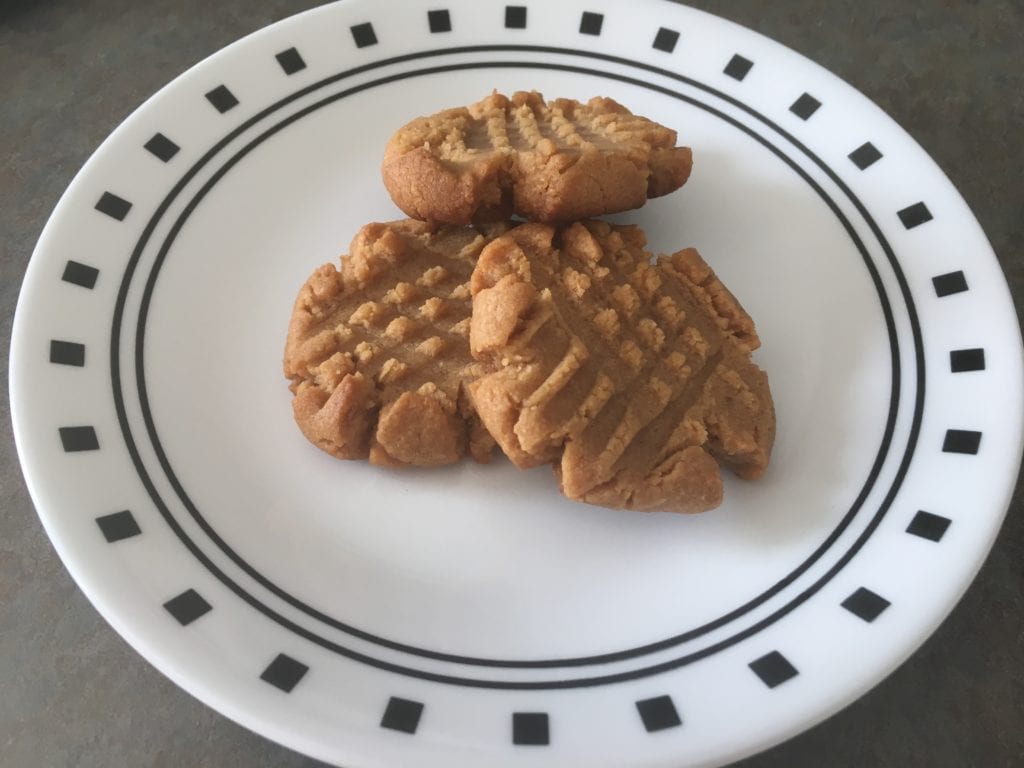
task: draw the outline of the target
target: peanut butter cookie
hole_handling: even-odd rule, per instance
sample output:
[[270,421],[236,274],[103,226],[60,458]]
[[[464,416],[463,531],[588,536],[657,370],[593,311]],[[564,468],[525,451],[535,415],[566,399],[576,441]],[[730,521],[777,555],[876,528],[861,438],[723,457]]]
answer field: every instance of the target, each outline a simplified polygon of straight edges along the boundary
[[479,417],[509,458],[520,468],[553,461],[564,494],[572,499],[615,508],[699,512],[719,505],[723,492],[719,463],[747,480],[764,474],[776,431],[773,405],[765,374],[750,359],[759,342],[752,320],[693,248],[652,261],[639,228],[589,221],[560,226],[531,223],[516,227],[484,247],[470,282],[473,299],[470,344],[473,355],[491,369],[468,386]]
[[690,148],[676,146],[676,132],[635,114],[609,98],[593,98],[585,104],[565,98],[547,102],[537,92],[515,92],[510,99],[497,92],[475,104],[415,119],[400,129],[387,144],[382,170],[384,182],[394,202],[411,218],[459,224],[519,216],[534,221],[567,221],[638,208],[649,198],[664,195],[680,187],[690,175],[692,161]]
[[428,466],[454,463],[468,453],[479,461],[488,461],[494,442],[478,421],[463,387],[482,367],[470,357],[468,341],[471,303],[468,282],[480,251],[503,226],[495,225],[485,232],[466,227],[444,227],[408,220],[365,225],[357,234],[339,269],[328,263],[317,269],[300,290],[291,316],[284,358],[284,373],[291,381],[294,418],[307,438],[323,450],[342,459],[368,459],[374,464]]

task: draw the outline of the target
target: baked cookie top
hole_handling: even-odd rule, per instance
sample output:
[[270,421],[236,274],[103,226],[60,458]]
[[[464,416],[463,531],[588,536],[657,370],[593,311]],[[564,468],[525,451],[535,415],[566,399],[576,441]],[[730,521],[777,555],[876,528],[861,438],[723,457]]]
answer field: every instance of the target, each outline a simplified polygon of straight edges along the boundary
[[387,145],[382,168],[383,180],[394,202],[411,218],[459,224],[519,216],[532,221],[568,221],[638,208],[649,198],[671,193],[687,180],[693,163],[690,148],[676,146],[676,132],[636,114],[608,98],[593,98],[585,104],[564,98],[546,102],[538,92],[516,92],[509,98],[496,92],[478,103],[415,119],[398,130]]
[[468,341],[471,303],[468,282],[480,251],[503,226],[494,224],[487,232],[465,227],[444,227],[408,220],[364,225],[352,242],[349,254],[341,258],[340,269],[329,263],[318,268],[300,289],[290,321],[284,357],[284,373],[291,381],[294,417],[306,438],[325,451],[342,459],[368,459],[374,464],[430,466],[455,462],[468,453],[480,461],[487,461],[494,442],[478,422],[462,386],[482,367],[470,357]]
[[589,221],[559,226],[531,223],[517,227],[484,247],[470,282],[473,299],[470,341],[472,353],[491,370],[468,386],[478,415],[508,457],[520,468],[553,461],[565,496],[606,507],[693,512],[714,508],[721,502],[723,489],[719,463],[750,480],[765,473],[776,430],[773,405],[765,374],[751,360],[751,351],[760,345],[752,320],[693,248],[652,261],[639,228]]

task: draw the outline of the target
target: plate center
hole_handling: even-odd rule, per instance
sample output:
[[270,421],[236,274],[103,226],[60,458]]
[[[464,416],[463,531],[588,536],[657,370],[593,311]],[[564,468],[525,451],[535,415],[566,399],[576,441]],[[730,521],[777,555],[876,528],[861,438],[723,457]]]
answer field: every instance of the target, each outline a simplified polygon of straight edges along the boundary
[[[768,477],[753,485],[729,478],[722,509],[692,517],[610,511],[564,501],[548,468],[520,473],[499,457],[492,465],[397,471],[335,460],[307,444],[290,418],[290,396],[280,370],[284,338],[294,294],[315,266],[335,259],[363,223],[401,217],[383,191],[378,167],[388,127],[443,106],[419,80],[391,84],[386,99],[370,90],[335,103],[270,138],[225,175],[190,216],[162,267],[150,311],[146,342],[146,382],[156,430],[176,475],[205,519],[233,550],[265,578],[315,610],[371,634],[437,652],[502,659],[562,658],[607,653],[650,643],[701,626],[764,592],[807,558],[835,527],[861,489],[879,446],[888,411],[891,380],[889,340],[874,287],[859,253],[825,203],[787,166],[749,136],[694,107],[619,84],[581,77],[572,96],[610,95],[639,112],[681,129],[681,140],[695,147],[695,175],[682,191],[615,219],[640,223],[657,251],[696,245],[752,315],[764,342],[755,359],[769,372],[780,428]],[[517,88],[514,74],[467,72],[443,103],[474,100],[492,88]],[[530,73],[536,88],[549,90],[546,73]]]

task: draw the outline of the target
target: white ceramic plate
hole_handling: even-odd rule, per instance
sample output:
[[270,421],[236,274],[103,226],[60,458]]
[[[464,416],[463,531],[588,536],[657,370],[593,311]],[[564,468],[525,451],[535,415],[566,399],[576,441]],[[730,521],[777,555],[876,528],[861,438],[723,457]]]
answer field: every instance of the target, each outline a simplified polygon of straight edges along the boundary
[[[1008,290],[984,234],[950,183],[914,141],[860,94],[817,66],[751,31],[669,2],[591,0],[510,6],[473,0],[444,0],[431,6],[349,0],[278,23],[216,54],[159,91],[110,136],[68,188],[39,241],[19,301],[11,359],[12,408],[19,451],[38,512],[67,567],[106,619],[163,673],[224,714],[299,751],[347,766],[718,765],[776,743],[835,712],[888,674],[929,635],[961,595],[987,553],[1009,501],[1022,448],[1021,345]],[[696,154],[693,178],[682,190],[615,219],[640,223],[658,251],[696,244],[757,320],[778,411],[778,441],[769,474],[756,484],[729,479],[723,508],[701,516],[641,515],[562,501],[548,469],[520,473],[507,463],[400,472],[336,461],[308,445],[293,424],[280,359],[293,296],[312,268],[337,256],[364,222],[399,218],[378,177],[383,144],[395,128],[417,115],[476,100],[494,88],[579,98],[605,94],[675,129]]]

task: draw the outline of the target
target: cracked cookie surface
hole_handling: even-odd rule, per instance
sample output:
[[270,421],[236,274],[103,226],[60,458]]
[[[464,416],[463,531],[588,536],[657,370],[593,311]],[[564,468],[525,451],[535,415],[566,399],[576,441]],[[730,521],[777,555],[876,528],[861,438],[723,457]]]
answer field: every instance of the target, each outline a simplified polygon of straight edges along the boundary
[[695,512],[717,507],[724,494],[719,463],[747,480],[762,476],[767,466],[775,432],[774,410],[766,376],[750,359],[759,342],[752,320],[693,248],[652,261],[639,228],[588,221],[566,225],[522,224],[491,243],[481,253],[470,283],[473,298],[470,343],[473,354],[491,369],[468,386],[478,414],[507,456],[520,468],[552,461],[565,496],[606,507]]
[[401,128],[388,143],[382,168],[383,180],[394,202],[408,215],[417,219],[461,224],[519,216],[532,221],[568,221],[638,208],[649,198],[668,194],[684,184],[693,165],[690,148],[676,146],[676,132],[631,112],[611,99],[597,97],[584,104],[567,98],[546,102],[538,92],[516,92],[509,98],[496,93],[472,105],[417,118]]
[[494,443],[477,418],[465,394],[464,382],[473,378],[482,367],[470,357],[468,341],[471,303],[468,282],[480,251],[493,236],[507,228],[496,224],[484,231],[471,228],[436,226],[408,220],[364,225],[352,242],[349,254],[341,258],[340,269],[329,263],[318,268],[300,289],[290,321],[284,357],[284,373],[291,382],[294,417],[305,436],[322,450],[343,459],[367,459],[374,464],[428,466],[454,463],[468,453],[479,461],[488,461]]

